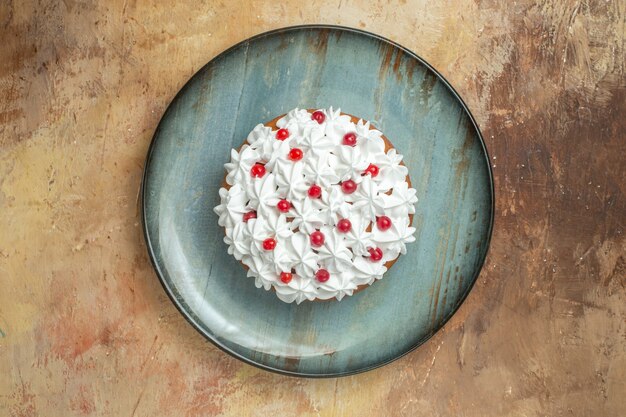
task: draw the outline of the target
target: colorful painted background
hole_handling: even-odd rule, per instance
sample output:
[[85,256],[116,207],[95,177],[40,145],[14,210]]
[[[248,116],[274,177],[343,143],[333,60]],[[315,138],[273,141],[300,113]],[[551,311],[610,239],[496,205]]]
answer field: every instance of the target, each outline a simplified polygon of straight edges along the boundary
[[[624,51],[626,4],[620,1],[423,1],[194,2],[163,6],[161,2],[111,1],[96,3],[23,0],[0,4],[0,405],[1,416],[345,416],[555,416],[620,416],[626,414],[626,295],[625,182],[626,80]],[[146,150],[164,109],[186,80],[207,61],[234,43],[269,29],[305,23],[330,23],[362,28],[389,37],[422,56],[443,74],[462,95],[480,125],[492,157],[496,192],[496,226],[486,266],[465,304],[441,332],[416,351],[389,366],[357,376],[324,380],[303,380],[267,373],[235,360],[205,341],[180,315],[164,293],[148,261],[141,232],[138,193]]]

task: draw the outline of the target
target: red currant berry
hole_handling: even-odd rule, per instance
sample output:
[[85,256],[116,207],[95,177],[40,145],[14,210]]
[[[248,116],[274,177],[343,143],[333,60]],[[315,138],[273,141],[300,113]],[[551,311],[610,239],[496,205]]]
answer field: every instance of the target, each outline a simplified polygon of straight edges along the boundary
[[315,247],[319,247],[323,245],[325,241],[325,237],[323,233],[320,231],[315,231],[311,233],[310,238],[311,245]]
[[357,138],[355,133],[349,132],[351,133],[348,133],[343,136],[343,144],[349,146],[355,146],[357,142]]
[[281,199],[277,204],[277,209],[281,212],[286,213],[284,212],[288,212],[291,207],[291,203],[288,201],[284,199]]
[[270,251],[275,249],[277,241],[273,238],[268,238],[263,241],[263,249],[267,251]]
[[288,156],[290,160],[294,161],[298,161],[302,159],[303,157],[303,152],[301,149],[297,148],[294,148],[290,150]]
[[313,185],[309,188],[308,193],[309,197],[313,198],[317,198],[321,197],[322,190],[320,186],[316,185]]
[[340,219],[337,224],[337,229],[340,231],[338,232],[347,233],[351,230],[351,224],[350,220],[346,219]]
[[342,191],[346,194],[351,194],[356,191],[357,187],[357,184],[352,180],[349,180],[342,182],[341,187]]
[[257,163],[252,166],[252,167],[250,171],[252,177],[259,178],[263,177],[264,176],[266,172],[266,168],[261,164]]
[[311,116],[312,120],[314,120],[320,124],[322,124],[325,120],[325,114],[321,111],[315,111]]
[[375,262],[376,262],[380,261],[383,257],[383,253],[381,249],[379,248],[371,248],[367,251],[370,253],[370,261]]
[[324,269],[320,269],[316,272],[315,276],[318,282],[327,282],[330,277],[330,275],[328,271]]
[[248,220],[252,219],[257,218],[257,216],[256,211],[251,211],[243,214],[243,222],[248,222]]
[[372,177],[376,177],[379,173],[379,167],[373,164],[370,164],[366,169],[364,173],[364,175],[370,174]]
[[379,230],[384,231],[388,230],[392,225],[391,219],[387,216],[381,216],[377,218],[376,223]]
[[293,274],[289,272],[281,272],[280,277],[281,282],[287,284],[292,280],[293,276]]
[[282,141],[288,138],[289,136],[289,132],[288,130],[283,128],[284,129],[279,129],[276,134],[276,139]]

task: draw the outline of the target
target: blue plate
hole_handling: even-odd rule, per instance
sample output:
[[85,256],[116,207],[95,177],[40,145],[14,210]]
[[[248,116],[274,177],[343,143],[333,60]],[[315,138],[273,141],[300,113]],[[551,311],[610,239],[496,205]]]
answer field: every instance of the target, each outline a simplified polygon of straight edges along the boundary
[[[452,316],[472,287],[483,264],[489,244],[493,220],[493,187],[489,161],[482,137],[468,109],[452,88],[432,67],[410,51],[379,36],[353,29],[331,26],[298,26],[261,34],[239,44],[220,54],[194,75],[173,100],[159,124],[148,153],[143,180],[142,205],[145,236],[150,256],[163,286],[180,311],[198,331],[223,350],[244,361],[263,368],[287,374],[314,377],[348,375],[378,367],[404,355],[428,339]],[[282,303],[274,293],[257,289],[240,264],[229,254],[213,209],[219,202],[218,193],[231,148],[238,148],[253,127],[295,108],[319,108],[340,107],[342,111],[372,121],[402,153],[419,200],[414,221],[417,239],[380,282],[340,302],[305,302],[300,305]]]

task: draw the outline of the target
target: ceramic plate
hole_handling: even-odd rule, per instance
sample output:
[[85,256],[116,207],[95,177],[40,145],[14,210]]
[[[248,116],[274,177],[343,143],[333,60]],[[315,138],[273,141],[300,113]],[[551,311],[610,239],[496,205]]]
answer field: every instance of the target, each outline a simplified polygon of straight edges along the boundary
[[[353,29],[325,26],[307,26],[282,29],[250,38],[220,54],[194,75],[173,100],[159,124],[147,156],[142,190],[144,230],[150,255],[162,285],[180,311],[199,332],[222,349],[240,359],[269,370],[301,376],[335,376],[351,374],[381,366],[411,351],[432,336],[454,314],[474,283],[487,253],[493,218],[493,189],[489,161],[481,135],[470,113],[455,91],[434,69],[410,51],[379,36]],[[295,108],[325,108],[331,106],[373,122],[393,143],[403,156],[419,199],[414,220],[417,239],[380,282],[340,302],[305,302],[299,305],[282,303],[274,293],[257,289],[240,264],[228,252],[213,209],[219,202],[218,193],[231,148],[238,148],[253,127]]]

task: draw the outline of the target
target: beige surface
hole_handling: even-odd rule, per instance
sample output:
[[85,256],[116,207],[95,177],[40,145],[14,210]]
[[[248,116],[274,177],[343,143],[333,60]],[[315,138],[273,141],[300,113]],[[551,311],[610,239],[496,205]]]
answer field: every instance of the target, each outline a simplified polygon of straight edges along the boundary
[[[257,2],[165,2],[103,1],[98,5],[67,0],[42,3],[25,0],[0,4],[0,370],[0,416],[190,416],[197,415],[366,416],[625,416],[626,373],[625,144],[626,85],[624,69],[625,1],[401,1],[394,3],[359,1]],[[302,23],[331,23],[363,28],[396,40],[426,58],[457,88],[478,120],[493,158],[497,202],[495,234],[485,269],[466,303],[441,332],[419,349],[389,366],[358,376],[327,380],[302,380],[275,375],[245,365],[214,348],[188,325],[166,297],[146,257],[136,204],[143,162],[153,131],[168,102],[191,75],[216,54],[236,42],[268,29]]]

